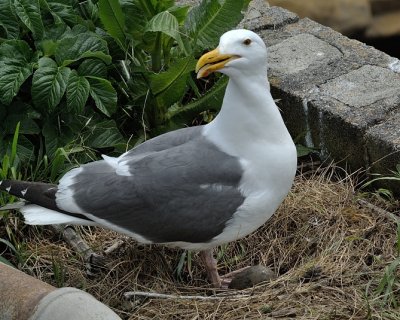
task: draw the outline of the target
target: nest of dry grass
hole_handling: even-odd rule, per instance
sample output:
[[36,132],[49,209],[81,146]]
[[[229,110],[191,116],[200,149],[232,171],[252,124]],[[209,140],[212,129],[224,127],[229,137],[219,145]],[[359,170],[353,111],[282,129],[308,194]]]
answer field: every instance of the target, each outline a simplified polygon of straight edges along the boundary
[[[375,291],[383,277],[386,267],[397,258],[397,226],[392,216],[359,204],[351,178],[336,179],[326,170],[311,177],[302,174],[297,178],[292,191],[272,219],[253,234],[241,240],[218,249],[220,274],[249,265],[261,264],[272,268],[278,275],[277,279],[250,289],[232,292],[236,296],[218,299],[182,299],[177,295],[215,296],[221,294],[211,289],[206,281],[206,275],[196,253],[191,253],[183,260],[183,251],[157,246],[144,246],[114,232],[95,228],[80,228],[84,238],[95,251],[101,252],[119,239],[124,243],[110,255],[109,269],[88,274],[80,256],[75,253],[55,235],[41,228],[23,228],[26,243],[24,271],[53,285],[72,286],[87,291],[112,308],[124,319],[287,319],[291,318],[304,319],[400,319],[397,310]],[[141,291],[163,293],[177,296],[166,299],[140,297],[127,301],[122,294],[128,291]],[[399,282],[394,286],[393,297],[399,300]]]

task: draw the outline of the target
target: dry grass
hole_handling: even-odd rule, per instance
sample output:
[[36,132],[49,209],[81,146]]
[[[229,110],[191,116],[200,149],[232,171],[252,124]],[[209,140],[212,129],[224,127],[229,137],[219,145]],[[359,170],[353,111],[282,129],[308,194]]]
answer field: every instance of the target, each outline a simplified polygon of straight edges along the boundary
[[375,294],[386,266],[396,258],[396,223],[389,217],[358,205],[351,178],[332,180],[329,171],[310,177],[303,175],[297,178],[294,188],[273,218],[255,233],[242,240],[219,249],[219,266],[221,274],[248,265],[261,264],[273,268],[279,276],[276,280],[248,290],[233,293],[241,295],[233,299],[207,300],[159,299],[140,298],[128,301],[123,298],[123,293],[129,291],[143,291],[182,295],[194,295],[205,296],[215,294],[205,280],[205,273],[196,254],[191,253],[178,276],[175,271],[184,251],[157,246],[142,246],[125,237],[109,231],[93,228],[82,228],[81,232],[88,243],[99,252],[109,247],[118,239],[124,239],[124,244],[111,254],[110,270],[103,270],[91,275],[87,274],[81,258],[73,252],[60,240],[44,229],[26,228],[21,232],[27,237],[23,270],[53,285],[73,286],[84,289],[112,308],[124,319],[286,319],[295,317],[299,319],[400,319],[398,311],[383,303],[383,299]]

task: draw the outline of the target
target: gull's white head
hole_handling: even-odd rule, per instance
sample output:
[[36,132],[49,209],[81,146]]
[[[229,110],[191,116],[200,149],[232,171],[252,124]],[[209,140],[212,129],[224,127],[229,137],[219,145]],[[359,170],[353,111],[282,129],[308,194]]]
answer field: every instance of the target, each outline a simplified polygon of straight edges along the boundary
[[196,66],[197,78],[205,77],[212,73],[217,71],[225,74],[231,77],[239,76],[248,74],[250,75],[259,74],[266,75],[267,67],[267,49],[262,39],[255,33],[251,31],[243,29],[232,30],[225,33],[221,36],[219,44],[217,48],[203,55],[198,61]]

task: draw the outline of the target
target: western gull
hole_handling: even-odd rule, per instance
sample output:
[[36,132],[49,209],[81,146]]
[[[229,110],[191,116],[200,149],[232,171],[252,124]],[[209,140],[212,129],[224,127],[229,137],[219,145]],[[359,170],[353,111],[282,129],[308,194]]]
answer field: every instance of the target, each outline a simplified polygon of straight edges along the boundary
[[27,224],[37,225],[60,224],[98,225],[129,235],[140,243],[155,243],[199,251],[206,268],[209,279],[215,287],[221,286],[222,278],[218,275],[217,266],[212,251],[215,247],[241,238],[256,230],[272,216],[291,188],[295,174],[297,158],[295,146],[269,90],[267,75],[267,49],[262,39],[252,31],[241,29],[226,32],[220,39],[219,46],[201,57],[196,66],[197,77],[201,78],[217,71],[227,75],[229,79],[221,110],[212,122],[201,126],[184,128],[161,135],[147,141],[116,158],[105,156],[101,160],[85,164],[66,173],[57,185],[37,182],[2,180],[0,189],[26,200],[26,205],[20,209]]

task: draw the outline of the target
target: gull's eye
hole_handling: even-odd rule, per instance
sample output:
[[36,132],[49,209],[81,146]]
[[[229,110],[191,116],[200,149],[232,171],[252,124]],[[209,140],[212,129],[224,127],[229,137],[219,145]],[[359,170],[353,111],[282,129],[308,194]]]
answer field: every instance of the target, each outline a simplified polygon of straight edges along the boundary
[[247,46],[251,44],[252,40],[251,42],[251,39],[245,39],[243,42],[243,44]]

